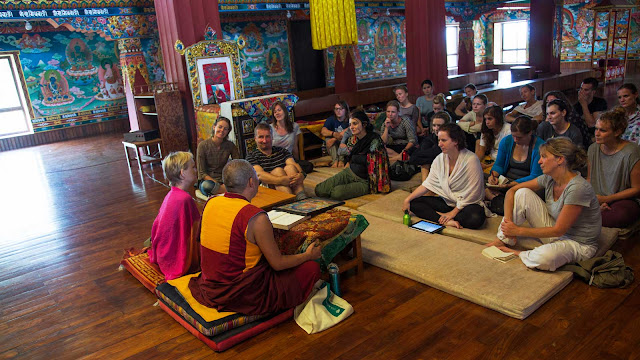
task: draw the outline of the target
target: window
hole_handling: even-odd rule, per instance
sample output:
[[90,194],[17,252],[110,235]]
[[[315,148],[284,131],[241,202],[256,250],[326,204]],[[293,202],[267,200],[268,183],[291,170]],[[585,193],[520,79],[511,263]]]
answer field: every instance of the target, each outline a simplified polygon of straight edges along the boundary
[[447,60],[447,64],[448,70],[454,70],[458,68],[458,37],[459,25],[446,25],[446,38]]
[[528,62],[528,49],[529,27],[528,21],[516,21],[497,23],[494,24],[494,64],[524,64]]
[[4,84],[0,88],[0,138],[10,137],[33,133],[28,106],[22,79],[23,77],[21,70],[17,65],[17,53],[10,52],[0,53],[0,84]]

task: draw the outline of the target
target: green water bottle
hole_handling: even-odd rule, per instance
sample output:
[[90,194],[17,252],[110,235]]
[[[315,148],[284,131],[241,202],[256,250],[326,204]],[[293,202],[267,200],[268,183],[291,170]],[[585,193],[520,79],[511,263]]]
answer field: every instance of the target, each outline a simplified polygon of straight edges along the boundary
[[411,225],[411,218],[408,211],[409,210],[405,210],[403,218],[403,224],[409,226]]

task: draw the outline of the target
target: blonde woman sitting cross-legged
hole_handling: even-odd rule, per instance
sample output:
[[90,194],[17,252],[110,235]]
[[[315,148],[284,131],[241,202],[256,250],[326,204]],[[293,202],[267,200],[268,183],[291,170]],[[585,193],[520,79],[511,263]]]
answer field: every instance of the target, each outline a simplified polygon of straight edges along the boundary
[[[495,245],[504,251],[516,253],[527,267],[553,271],[565,264],[588,259],[597,253],[597,241],[602,227],[600,208],[595,192],[589,183],[575,169],[584,167],[587,159],[585,151],[564,137],[551,138],[540,147],[540,164],[544,174],[537,178],[518,185],[508,190],[505,201],[505,214],[497,234],[497,240],[486,245]],[[506,246],[516,245],[516,241],[526,237],[540,241],[543,245],[528,251],[516,251]],[[545,193],[545,200],[541,199],[535,192],[543,188]],[[530,228],[520,226],[526,221],[530,224]]]

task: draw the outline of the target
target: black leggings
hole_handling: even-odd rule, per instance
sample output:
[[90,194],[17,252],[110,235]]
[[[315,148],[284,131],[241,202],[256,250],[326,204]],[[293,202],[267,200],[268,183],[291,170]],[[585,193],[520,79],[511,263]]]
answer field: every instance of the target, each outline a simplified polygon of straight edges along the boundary
[[[448,206],[441,197],[431,196],[423,196],[410,201],[410,210],[418,217],[437,223],[441,215],[436,212],[444,213],[453,210],[453,207]],[[475,204],[465,206],[453,219],[453,220],[457,221],[463,228],[476,229],[480,228],[485,222],[485,216],[484,209],[481,205]]]

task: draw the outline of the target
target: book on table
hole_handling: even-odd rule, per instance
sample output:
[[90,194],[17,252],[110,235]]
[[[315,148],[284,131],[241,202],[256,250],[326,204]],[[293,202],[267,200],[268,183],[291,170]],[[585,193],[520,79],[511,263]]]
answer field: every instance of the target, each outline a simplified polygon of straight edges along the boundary
[[324,212],[330,209],[344,204],[344,202],[335,200],[316,198],[310,198],[283,205],[275,207],[274,210],[282,211],[298,215],[309,216]]
[[483,249],[482,254],[487,257],[504,263],[509,261],[517,257],[518,257],[515,253],[505,252],[501,250],[495,246],[490,246],[492,247],[487,247]]
[[309,216],[298,215],[276,210],[270,210],[267,214],[274,228],[285,230],[291,229],[292,227],[309,218]]

